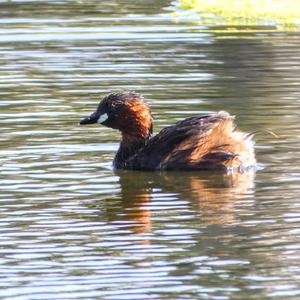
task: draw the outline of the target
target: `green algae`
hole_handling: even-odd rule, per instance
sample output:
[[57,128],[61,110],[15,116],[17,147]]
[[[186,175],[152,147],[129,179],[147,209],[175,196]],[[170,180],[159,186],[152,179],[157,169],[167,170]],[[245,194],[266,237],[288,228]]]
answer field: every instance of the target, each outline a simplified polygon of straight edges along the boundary
[[289,26],[295,26],[300,25],[300,0],[204,0],[179,0],[180,7],[184,9],[193,9],[200,13],[203,19],[211,18],[214,17],[221,18],[223,22],[237,25],[252,24],[256,24],[260,22],[267,22]]

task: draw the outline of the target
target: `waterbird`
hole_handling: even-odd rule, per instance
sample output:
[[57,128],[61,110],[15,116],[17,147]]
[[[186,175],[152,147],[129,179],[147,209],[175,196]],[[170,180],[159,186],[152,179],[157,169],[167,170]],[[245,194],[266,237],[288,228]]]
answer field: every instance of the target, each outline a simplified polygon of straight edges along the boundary
[[153,127],[153,119],[150,108],[142,95],[133,91],[124,91],[122,92],[113,92],[105,96],[99,103],[95,112],[80,121],[81,125],[97,123],[120,131],[122,136],[119,148],[113,160],[113,167],[117,169],[142,170],[154,171],[159,170],[182,170],[186,171],[193,170],[216,170],[228,173],[237,172],[241,173],[254,169],[256,164],[253,135],[238,130],[234,122],[234,117],[224,110],[214,113],[189,117],[163,129],[159,133],[152,137]]

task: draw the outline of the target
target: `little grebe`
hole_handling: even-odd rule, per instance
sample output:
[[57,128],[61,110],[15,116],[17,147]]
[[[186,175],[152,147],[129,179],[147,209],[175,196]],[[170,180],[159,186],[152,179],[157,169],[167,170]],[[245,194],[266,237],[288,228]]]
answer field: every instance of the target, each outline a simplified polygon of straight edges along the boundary
[[96,111],[86,118],[81,120],[80,124],[90,124],[99,123],[105,126],[121,131],[122,139],[113,163],[115,168],[138,170],[211,170],[218,169],[228,172],[243,172],[254,168],[256,162],[255,158],[252,135],[236,130],[234,123],[234,117],[225,111],[203,116],[194,116],[178,122],[174,125],[165,128],[152,138],[152,117],[149,106],[145,103],[142,95],[134,92],[121,92],[108,94],[99,104]]

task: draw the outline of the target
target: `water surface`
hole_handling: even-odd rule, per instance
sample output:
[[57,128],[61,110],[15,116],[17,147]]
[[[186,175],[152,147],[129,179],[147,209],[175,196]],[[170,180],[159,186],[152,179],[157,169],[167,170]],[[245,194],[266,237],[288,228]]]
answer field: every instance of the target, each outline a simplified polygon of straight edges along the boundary
[[[0,1],[0,121],[1,130],[0,167],[0,220],[1,224],[0,245],[0,299],[271,299],[297,299],[300,295],[300,226],[299,182],[300,114],[300,31],[279,30],[272,26],[227,27],[201,24],[199,17],[189,12],[178,12],[172,1]],[[80,127],[78,121],[93,110],[101,97],[111,90],[133,89],[144,94],[153,111],[156,133],[165,126],[192,115],[224,109],[236,115],[239,127],[246,131],[256,132],[256,148],[259,169],[256,175],[226,176],[198,172],[184,173],[113,172],[111,164],[120,137],[118,132],[100,126]],[[277,138],[267,132],[275,132]]]

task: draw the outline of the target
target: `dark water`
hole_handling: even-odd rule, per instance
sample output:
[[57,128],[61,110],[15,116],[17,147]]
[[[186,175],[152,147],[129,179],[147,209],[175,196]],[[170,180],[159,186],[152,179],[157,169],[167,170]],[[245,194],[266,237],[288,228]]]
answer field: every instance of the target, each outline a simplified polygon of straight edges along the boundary
[[[0,229],[0,299],[219,299],[300,299],[300,153],[300,31],[279,30],[271,26],[239,27],[203,26],[195,15],[178,11],[172,1],[0,1],[0,163]],[[255,176],[217,176],[205,173],[171,173],[113,172],[111,162],[118,144],[119,134],[107,128],[95,126],[81,128],[77,121],[93,110],[100,97],[112,90],[134,89],[144,94],[151,105],[155,119],[155,131],[188,116],[223,109],[237,115],[239,127],[250,132],[259,131],[256,136],[259,170]],[[275,132],[277,138],[266,131]]]

